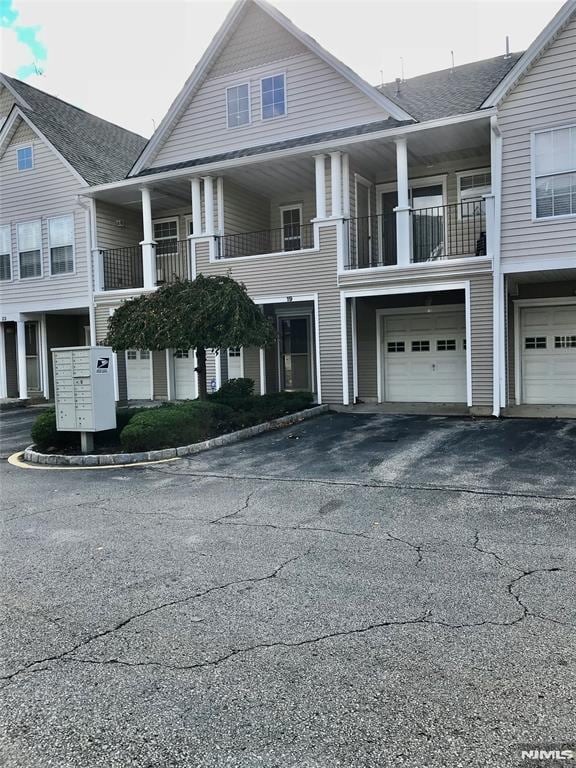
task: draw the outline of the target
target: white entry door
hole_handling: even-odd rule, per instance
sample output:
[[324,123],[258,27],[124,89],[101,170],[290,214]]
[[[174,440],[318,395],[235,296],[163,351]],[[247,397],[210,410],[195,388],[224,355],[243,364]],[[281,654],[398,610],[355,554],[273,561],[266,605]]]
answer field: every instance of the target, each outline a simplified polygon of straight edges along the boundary
[[149,351],[145,350],[126,350],[126,359],[127,391],[128,399],[152,399],[152,382],[151,355]]
[[576,404],[576,306],[525,307],[521,311],[521,357],[522,401],[528,404]]
[[384,400],[391,402],[418,402],[463,403],[467,400],[465,311],[457,312],[439,312],[383,316],[383,378]]
[[176,399],[194,399],[196,396],[195,373],[194,351],[192,350],[177,350],[174,355],[174,370],[175,392]]

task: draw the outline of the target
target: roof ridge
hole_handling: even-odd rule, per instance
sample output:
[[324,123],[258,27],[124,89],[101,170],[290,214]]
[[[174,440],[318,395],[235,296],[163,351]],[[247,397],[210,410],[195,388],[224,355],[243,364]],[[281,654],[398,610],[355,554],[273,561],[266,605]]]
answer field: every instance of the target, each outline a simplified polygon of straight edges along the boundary
[[[526,52],[522,50],[499,55],[476,60],[457,65],[453,67],[447,67],[422,73],[403,79],[402,83],[410,82],[420,78],[457,70],[467,67],[493,61],[500,59],[504,60],[511,57],[517,56],[521,56]],[[379,89],[396,85],[396,81],[394,80],[376,85],[375,87]]]
[[27,83],[17,78],[12,77],[0,71],[0,75],[12,83],[16,83],[54,100],[63,104],[94,119],[98,120],[143,140],[148,141],[149,139],[114,122],[101,117],[55,95]]

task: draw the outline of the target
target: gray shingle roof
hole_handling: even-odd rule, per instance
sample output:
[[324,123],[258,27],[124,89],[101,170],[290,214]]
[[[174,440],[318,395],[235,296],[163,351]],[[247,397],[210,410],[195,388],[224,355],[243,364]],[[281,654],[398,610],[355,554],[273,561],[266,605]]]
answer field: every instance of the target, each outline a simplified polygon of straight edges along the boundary
[[3,75],[8,83],[29,105],[30,109],[20,107],[23,111],[61,154],[67,160],[90,186],[124,179],[147,142],[145,138],[98,117],[14,78]]
[[396,82],[385,84],[378,89],[421,122],[423,121],[476,111],[522,55],[522,52],[512,54],[508,57],[501,56],[457,66],[453,69],[448,69],[425,74],[408,79],[400,83],[399,90]]
[[244,148],[214,155],[194,159],[174,164],[147,168],[138,173],[136,177],[178,169],[188,168],[213,163],[221,162],[226,160],[262,154],[270,152],[310,145],[330,140],[362,135],[414,123],[411,121],[398,121],[391,117],[383,120],[340,129],[333,130],[251,147]]

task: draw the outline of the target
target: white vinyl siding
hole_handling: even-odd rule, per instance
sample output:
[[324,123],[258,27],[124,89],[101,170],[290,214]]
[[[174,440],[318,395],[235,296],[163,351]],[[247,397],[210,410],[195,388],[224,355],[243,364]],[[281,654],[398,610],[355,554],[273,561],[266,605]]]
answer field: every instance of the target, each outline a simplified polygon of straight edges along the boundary
[[251,123],[250,85],[248,82],[243,84],[229,87],[226,89],[227,121],[228,128],[234,128],[243,126]]
[[567,127],[537,132],[533,136],[533,166],[535,197],[535,218],[557,217],[576,214],[576,126]]
[[17,234],[19,261],[19,275],[20,279],[26,279],[40,277],[42,276],[42,231],[41,220],[21,223],[17,224]]
[[74,271],[74,219],[72,215],[52,218],[48,220],[48,232],[50,256],[50,275],[57,275],[71,273]]
[[0,228],[0,280],[2,281],[11,280],[11,229],[10,225],[5,225]]

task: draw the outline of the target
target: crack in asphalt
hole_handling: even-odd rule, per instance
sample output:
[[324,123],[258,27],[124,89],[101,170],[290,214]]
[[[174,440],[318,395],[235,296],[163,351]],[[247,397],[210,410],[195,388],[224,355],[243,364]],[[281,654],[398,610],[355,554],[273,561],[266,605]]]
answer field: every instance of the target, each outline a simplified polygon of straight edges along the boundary
[[303,484],[311,484],[342,487],[381,488],[389,488],[395,490],[428,491],[444,492],[503,498],[522,498],[538,500],[576,501],[576,495],[541,494],[518,491],[507,491],[453,486],[404,484],[381,481],[371,481],[339,480],[316,478],[292,478],[280,476],[256,475],[241,475],[225,473],[205,472],[179,472],[147,466],[146,471],[167,476],[207,478],[234,480],[248,480],[268,482],[279,482]]
[[416,555],[415,567],[419,567],[423,560],[423,553],[425,545],[423,544],[415,544],[411,542],[393,535],[388,531],[384,531],[390,540],[396,541],[405,545],[411,549],[415,551]]
[[127,626],[130,622],[156,612],[165,608],[186,603],[213,593],[246,583],[257,583],[274,579],[291,563],[310,554],[311,550],[307,550],[306,552],[293,556],[284,561],[270,573],[259,577],[248,577],[212,587],[185,597],[174,599],[135,613],[124,619],[113,626],[92,635],[68,649],[57,654],[32,661],[24,665],[8,675],[0,676],[0,681],[10,681],[15,677],[23,673],[38,670],[30,669],[40,664],[44,664],[49,662],[58,661],[97,640],[115,633]]
[[231,518],[239,514],[243,511],[248,509],[253,495],[260,489],[255,489],[247,494],[243,505],[237,509],[231,512],[209,521],[210,523],[215,524],[219,523],[224,520]]
[[480,532],[477,528],[474,532],[474,538],[471,547],[478,552],[484,555],[488,555],[492,557],[501,565],[505,567],[517,570],[522,572],[523,569],[510,563],[495,552],[491,550],[486,550],[480,546]]

